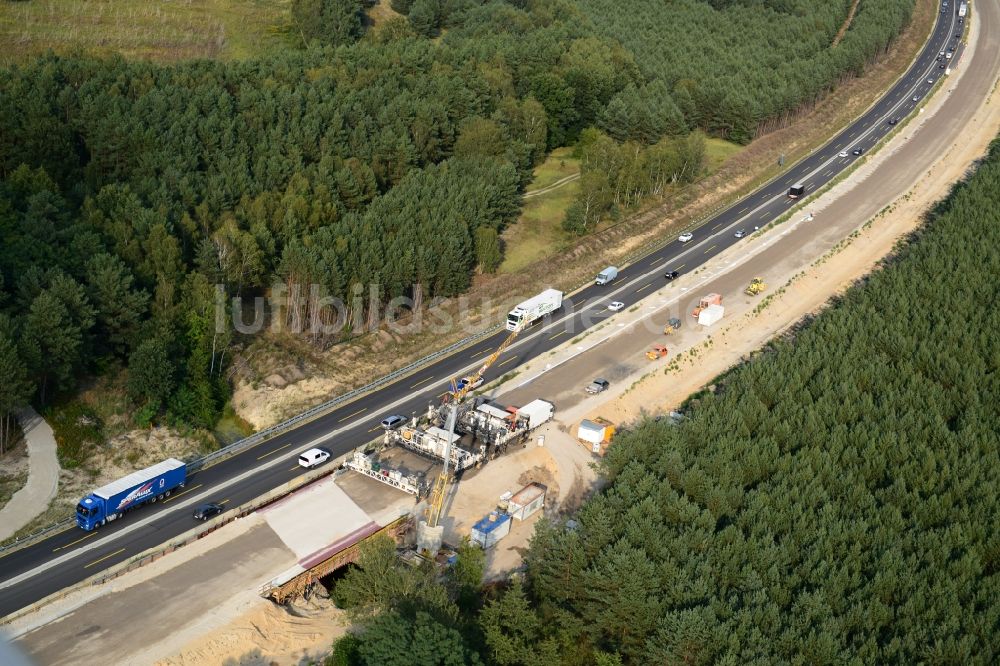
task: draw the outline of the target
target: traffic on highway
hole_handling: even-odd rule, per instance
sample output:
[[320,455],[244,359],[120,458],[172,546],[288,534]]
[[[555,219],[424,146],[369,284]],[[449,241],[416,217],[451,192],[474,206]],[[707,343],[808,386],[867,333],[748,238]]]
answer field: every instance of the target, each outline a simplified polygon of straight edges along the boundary
[[[100,572],[191,529],[197,522],[241,505],[301,475],[304,469],[325,464],[378,437],[389,415],[409,416],[425,412],[429,402],[436,402],[452,380],[470,374],[508,335],[501,325],[500,330],[377,390],[188,475],[185,482],[157,501],[132,512],[126,519],[91,523],[87,529],[69,528],[23,548],[11,548],[0,554],[4,566],[0,579],[0,616],[6,615]],[[791,188],[801,184],[803,198],[816,193],[898,128],[903,119],[916,112],[929,94],[961,59],[963,23],[953,11],[940,12],[935,29],[915,62],[882,98],[829,142],[751,194],[649,253],[629,266],[618,269],[607,284],[592,284],[564,298],[561,308],[542,323],[526,330],[508,349],[508,355],[485,376],[487,382],[495,380],[524,363],[560,345],[624,307],[630,307],[646,295],[698,267],[802,203],[789,195]]]

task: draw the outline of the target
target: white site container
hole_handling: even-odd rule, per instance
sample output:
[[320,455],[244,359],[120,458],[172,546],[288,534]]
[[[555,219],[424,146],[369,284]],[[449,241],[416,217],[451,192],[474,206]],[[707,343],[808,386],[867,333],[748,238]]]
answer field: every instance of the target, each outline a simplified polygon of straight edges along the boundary
[[518,414],[528,418],[530,428],[534,429],[552,419],[554,412],[554,406],[549,402],[539,399],[535,399],[517,410]]
[[508,514],[496,512],[491,512],[473,526],[470,537],[471,542],[480,546],[485,549],[492,546],[509,533],[512,521]]
[[507,500],[507,512],[514,520],[524,520],[543,508],[545,499],[546,492],[545,488],[538,484],[532,483],[523,488]]
[[593,444],[600,445],[604,440],[606,432],[606,426],[585,419],[579,424],[577,436],[580,440]]
[[700,312],[698,318],[698,324],[705,326],[709,326],[713,325],[722,319],[724,314],[724,309],[723,305],[713,304],[707,307]]
[[493,419],[500,421],[507,421],[512,415],[504,409],[489,403],[483,403],[476,408],[477,411],[488,416]]

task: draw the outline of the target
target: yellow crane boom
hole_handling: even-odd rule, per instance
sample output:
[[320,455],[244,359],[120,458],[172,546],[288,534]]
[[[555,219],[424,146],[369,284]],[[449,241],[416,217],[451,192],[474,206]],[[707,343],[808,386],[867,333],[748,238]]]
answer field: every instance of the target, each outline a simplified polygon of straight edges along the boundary
[[428,505],[427,526],[436,527],[440,519],[450,476],[449,465],[456,424],[458,416],[458,406],[475,384],[495,362],[511,344],[524,327],[523,322],[513,331],[506,338],[471,377],[469,382],[451,393],[451,403],[445,429],[448,433],[448,440],[445,453],[443,470],[436,478],[429,497]]

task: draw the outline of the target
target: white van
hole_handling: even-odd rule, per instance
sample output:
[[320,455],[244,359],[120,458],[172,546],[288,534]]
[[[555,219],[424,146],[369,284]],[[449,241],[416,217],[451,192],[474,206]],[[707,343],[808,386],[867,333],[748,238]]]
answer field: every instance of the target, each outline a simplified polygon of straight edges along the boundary
[[319,448],[313,448],[301,454],[298,459],[299,465],[305,468],[310,468],[315,467],[327,461],[331,456],[330,452]]

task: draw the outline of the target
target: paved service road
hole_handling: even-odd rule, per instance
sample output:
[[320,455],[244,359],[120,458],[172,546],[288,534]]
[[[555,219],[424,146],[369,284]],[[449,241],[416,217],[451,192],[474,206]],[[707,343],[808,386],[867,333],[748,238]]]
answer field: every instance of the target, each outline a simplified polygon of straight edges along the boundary
[[[195,504],[211,500],[235,507],[301,474],[296,455],[307,448],[322,444],[340,456],[379,434],[378,422],[386,415],[420,413],[447,388],[449,379],[470,373],[507,336],[504,330],[386,387],[251,448],[191,476],[185,490],[161,504],[147,506],[92,533],[73,528],[0,558],[0,615],[6,615],[183,532],[195,525],[191,515]],[[915,63],[877,104],[820,149],[771,182],[693,230],[694,240],[685,244],[673,241],[621,271],[615,283],[605,287],[589,286],[576,294],[553,319],[526,331],[487,376],[487,381],[515,369],[518,365],[557,346],[608,316],[600,307],[615,299],[631,304],[664,283],[663,273],[671,269],[687,273],[738,241],[733,232],[741,228],[749,232],[788,211],[794,203],[785,196],[791,184],[802,182],[808,194],[831,180],[856,158],[849,153],[858,146],[868,149],[894,128],[887,121],[912,113],[926,94],[944,71],[938,68],[938,52],[955,46],[954,64],[962,58],[957,18],[952,10],[939,14],[934,33]],[[982,34],[998,29],[995,7],[982,7]],[[846,149],[849,157],[838,157]]]

